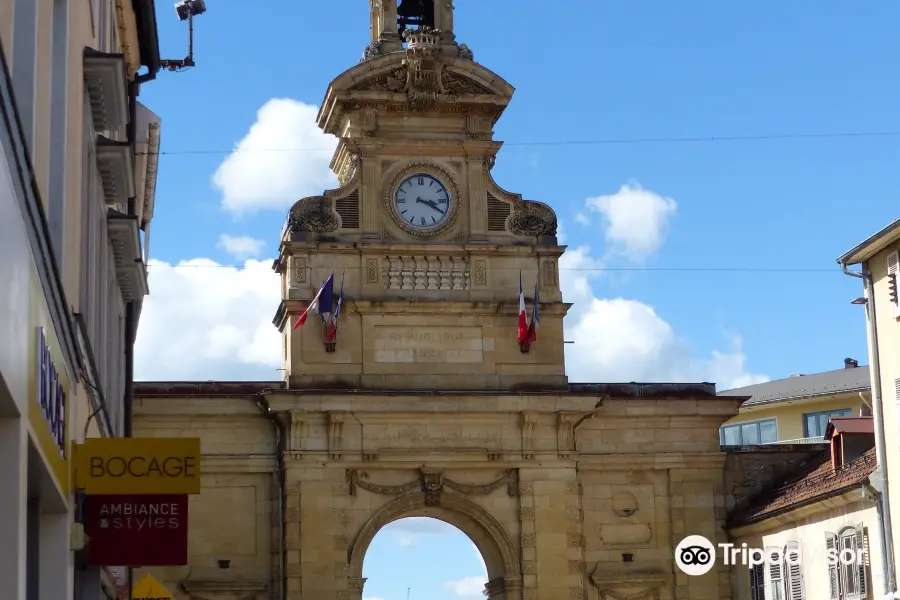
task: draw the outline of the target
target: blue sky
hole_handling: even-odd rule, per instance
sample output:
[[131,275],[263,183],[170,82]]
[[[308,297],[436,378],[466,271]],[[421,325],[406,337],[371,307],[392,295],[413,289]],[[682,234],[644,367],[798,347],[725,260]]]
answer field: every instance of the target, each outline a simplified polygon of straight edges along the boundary
[[[841,367],[845,356],[866,362],[863,314],[850,300],[861,294],[858,282],[841,274],[834,258],[898,216],[896,190],[900,189],[900,135],[806,136],[900,131],[900,73],[895,31],[900,5],[887,2],[602,2],[570,1],[571,10],[548,11],[549,2],[534,0],[456,0],[456,38],[472,47],[476,60],[504,77],[518,89],[495,134],[506,142],[493,173],[500,186],[555,207],[569,251],[561,275],[565,298],[577,304],[567,322],[569,373],[573,380],[713,380],[723,387]],[[317,194],[334,182],[327,168],[334,142],[316,131],[312,118],[330,80],[357,62],[368,40],[368,8],[365,0],[252,4],[209,0],[209,11],[196,20],[195,70],[162,74],[139,98],[163,118],[163,144],[151,241],[151,291],[138,334],[138,379],[277,379],[281,344],[271,322],[280,294],[270,268],[287,208],[301,196]],[[421,571],[427,556],[442,558],[447,580],[479,575],[466,545],[454,540],[453,553],[412,552],[386,537],[378,571],[405,557],[395,574]],[[159,3],[160,42],[166,58],[184,55],[186,30],[166,3]],[[367,596],[401,600],[407,583],[386,576]],[[672,138],[716,138],[720,141],[646,141]],[[803,269],[807,272],[759,272],[746,269]],[[453,591],[433,583],[433,598]],[[613,271],[584,271],[601,266]]]

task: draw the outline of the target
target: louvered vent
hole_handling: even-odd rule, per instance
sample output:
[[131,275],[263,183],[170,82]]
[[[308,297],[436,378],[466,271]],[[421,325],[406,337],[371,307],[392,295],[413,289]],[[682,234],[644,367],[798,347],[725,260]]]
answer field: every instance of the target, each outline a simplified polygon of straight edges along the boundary
[[510,205],[498,199],[490,193],[487,194],[488,210],[488,231],[495,232],[502,232],[506,231],[505,222],[511,211]]
[[336,211],[341,218],[341,225],[342,229],[359,229],[360,225],[359,192],[355,191],[348,196],[335,200]]

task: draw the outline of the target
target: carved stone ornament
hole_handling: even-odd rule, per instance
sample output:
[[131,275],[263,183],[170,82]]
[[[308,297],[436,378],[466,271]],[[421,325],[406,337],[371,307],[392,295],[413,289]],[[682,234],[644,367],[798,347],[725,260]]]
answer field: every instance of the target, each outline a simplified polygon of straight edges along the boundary
[[660,592],[667,584],[669,578],[662,568],[658,564],[648,561],[636,561],[631,563],[609,564],[597,563],[589,577],[591,583],[598,588],[599,596],[602,600],[660,600]]
[[521,432],[522,452],[523,460],[532,460],[535,458],[534,449],[534,433],[537,417],[536,413],[530,412],[522,412]]
[[445,477],[438,471],[422,469],[417,479],[406,484],[392,485],[380,485],[369,482],[367,473],[361,472],[356,469],[347,469],[346,478],[351,495],[355,495],[357,487],[377,495],[396,497],[419,492],[425,493],[426,506],[439,506],[440,498],[445,488],[464,496],[489,495],[506,484],[508,496],[516,496],[518,492],[518,470],[507,470],[496,480],[483,484],[468,484],[456,482]]
[[558,222],[554,211],[548,206],[542,203],[534,201],[522,200],[514,204],[512,217],[510,221],[510,230],[514,235],[533,236],[539,236],[543,235],[552,236],[557,235]]
[[356,154],[351,154],[349,158],[342,165],[338,174],[338,181],[340,186],[346,186],[357,174],[359,162],[359,156]]
[[362,58],[361,57],[360,62],[364,62],[372,59],[382,55],[382,43],[379,39],[369,44],[364,50]]
[[574,427],[578,415],[561,412],[557,414],[557,439],[558,457],[564,460],[569,459],[571,454],[575,449],[575,432]]
[[422,470],[422,488],[425,494],[425,506],[440,506],[440,497],[443,491],[443,478],[441,472],[430,472]]
[[[456,223],[460,210],[462,200],[456,178],[449,170],[430,162],[413,162],[396,171],[384,187],[383,198],[383,208],[394,224],[407,234],[420,238],[430,238],[444,233]],[[437,178],[444,184],[450,195],[449,214],[440,225],[432,229],[420,230],[413,227],[401,216],[397,212],[394,203],[394,196],[399,186],[408,176],[419,173],[427,174]]]
[[[426,110],[440,103],[457,103],[459,95],[492,94],[491,90],[463,75],[446,70],[445,57],[440,52],[442,31],[425,27],[417,29],[404,31],[404,39],[408,44],[402,66],[391,71],[363,82],[351,89],[362,91],[380,91],[407,94],[409,104],[419,109]],[[363,60],[376,57],[381,51],[375,42],[366,49]],[[472,51],[464,44],[459,47],[459,58],[473,60]]]
[[332,200],[322,196],[311,196],[303,199],[294,204],[289,213],[290,231],[297,232],[329,233],[336,231],[339,225],[338,215],[332,209]]
[[328,454],[330,459],[335,460],[342,458],[342,450],[344,438],[344,419],[345,413],[341,412],[328,412],[328,419],[329,432],[328,443]]

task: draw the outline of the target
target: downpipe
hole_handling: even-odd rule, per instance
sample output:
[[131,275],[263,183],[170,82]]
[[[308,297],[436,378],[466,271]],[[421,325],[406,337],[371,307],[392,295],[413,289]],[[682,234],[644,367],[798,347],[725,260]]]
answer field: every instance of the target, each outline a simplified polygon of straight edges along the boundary
[[[135,307],[133,302],[127,302],[125,308],[125,395],[123,405],[123,437],[133,437],[134,366],[134,347],[136,335],[135,330]],[[125,575],[128,599],[133,600],[134,571],[133,567],[127,567]]]
[[850,271],[845,264],[841,264],[841,270],[845,274],[862,280],[864,285],[867,315],[866,325],[869,343],[870,367],[871,402],[875,439],[876,460],[881,470],[882,482],[882,490],[878,495],[881,520],[881,529],[882,549],[885,565],[884,593],[890,595],[896,590],[895,571],[892,538],[892,528],[888,468],[886,458],[886,447],[881,378],[876,321],[874,283],[870,273],[863,271]]
[[280,588],[274,597],[283,600],[286,596],[287,585],[286,576],[285,529],[284,523],[286,499],[286,477],[284,455],[287,444],[287,432],[283,422],[269,410],[268,404],[262,394],[257,395],[257,404],[262,413],[263,417],[270,421],[274,428],[276,447],[276,467],[278,502],[278,532],[279,554],[278,560],[279,578],[278,584]]

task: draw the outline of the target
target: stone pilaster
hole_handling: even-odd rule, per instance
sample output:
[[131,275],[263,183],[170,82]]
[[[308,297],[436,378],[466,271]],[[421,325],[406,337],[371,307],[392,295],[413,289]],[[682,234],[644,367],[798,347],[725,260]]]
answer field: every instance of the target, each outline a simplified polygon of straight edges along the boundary
[[487,241],[487,222],[488,221],[484,168],[484,156],[469,156],[467,162],[468,200],[467,205],[469,214],[470,236],[470,241]]
[[[579,569],[570,572],[571,561],[580,561],[583,555],[584,537],[580,522],[567,520],[568,509],[578,508],[579,487],[575,467],[568,468],[556,468],[552,470],[524,469],[520,471],[522,478],[533,485],[534,527],[539,534],[533,537],[534,554],[535,558],[534,572],[537,596],[541,600],[584,600],[583,577]],[[527,541],[530,546],[533,539],[527,539],[523,532],[523,554]]]
[[520,505],[519,514],[521,529],[521,551],[523,582],[523,590],[522,594],[523,600],[537,600],[537,583],[536,566],[537,562],[536,537],[537,532],[534,491],[534,482],[522,479],[520,473],[519,490]]
[[[724,498],[721,480],[721,471],[714,469],[672,469],[669,473],[669,491],[671,502],[671,515],[672,549],[687,535],[701,535],[715,544],[727,541],[722,527],[724,516]],[[717,572],[700,577],[690,577],[675,569],[676,587],[675,600],[692,600],[696,599],[715,600],[731,598],[727,569],[717,560]],[[716,505],[721,505],[717,516]]]
[[367,154],[360,158],[361,179],[360,196],[361,228],[366,237],[380,239],[382,233],[380,225],[381,205],[380,191],[381,187],[378,180],[378,159]]
[[371,42],[379,42],[382,47],[382,52],[392,52],[403,48],[397,29],[397,1],[383,0],[370,0],[370,22]]
[[349,600],[347,560],[348,539],[345,533],[340,511],[340,497],[347,493],[343,469],[326,470],[305,468],[302,464],[292,465],[287,466],[287,493],[285,517],[287,600],[306,600],[310,598],[328,600]]

